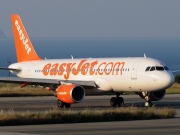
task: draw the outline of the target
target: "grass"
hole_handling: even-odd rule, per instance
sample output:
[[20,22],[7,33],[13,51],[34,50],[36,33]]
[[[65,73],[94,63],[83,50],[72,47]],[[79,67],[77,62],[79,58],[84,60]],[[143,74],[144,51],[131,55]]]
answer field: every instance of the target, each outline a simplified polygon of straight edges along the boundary
[[117,121],[138,120],[159,119],[173,118],[174,117],[176,113],[174,109],[170,108],[154,108],[156,107],[148,108],[126,107],[128,108],[120,108],[105,110],[94,110],[86,109],[82,111],[65,110],[61,110],[57,108],[52,109],[44,112],[33,112],[17,113],[12,110],[4,111],[6,110],[1,110],[0,113],[0,126],[20,125],[41,124],[57,124],[72,123],[76,123],[97,122]]
[[[0,97],[7,97],[24,96],[52,96],[54,95],[53,91],[49,91],[40,87],[36,86],[27,86],[23,88],[22,87],[21,89],[19,84],[13,84],[1,83],[0,86]],[[176,83],[174,83],[174,85],[167,89],[166,93],[169,94],[180,94],[180,84]],[[127,94],[135,94],[132,92],[126,92],[128,93],[124,93]]]
[[178,83],[174,83],[171,87],[166,90],[166,94],[180,94],[180,84]]
[[23,88],[22,87],[21,89],[19,84],[13,84],[4,83],[0,84],[0,96],[3,97],[7,97],[22,96],[50,96],[54,95],[53,91],[49,91],[40,87],[36,86],[27,86]]

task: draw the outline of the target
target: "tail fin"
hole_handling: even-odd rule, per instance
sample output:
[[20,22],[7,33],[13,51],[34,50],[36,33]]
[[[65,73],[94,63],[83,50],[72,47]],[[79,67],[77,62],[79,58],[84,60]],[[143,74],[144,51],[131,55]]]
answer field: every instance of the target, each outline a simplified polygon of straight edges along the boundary
[[15,14],[11,15],[12,22],[12,26],[14,35],[15,47],[16,49],[17,61],[20,62],[34,60],[41,60],[41,58],[37,55],[31,42],[20,18],[18,14]]

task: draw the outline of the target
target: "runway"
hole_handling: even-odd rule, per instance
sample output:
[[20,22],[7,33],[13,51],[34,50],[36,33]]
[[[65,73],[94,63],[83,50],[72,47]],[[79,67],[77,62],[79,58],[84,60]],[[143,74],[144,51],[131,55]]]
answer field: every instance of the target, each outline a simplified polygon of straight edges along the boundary
[[[86,123],[66,124],[58,124],[40,125],[18,126],[10,126],[0,127],[0,135],[29,135],[33,134],[33,135],[37,134],[46,135],[59,135],[84,134],[92,135],[96,134],[100,135],[109,134],[123,134],[127,135],[132,134],[148,135],[152,134],[156,135],[157,134],[180,134],[180,95],[168,95],[162,100],[157,102],[153,102],[155,106],[161,107],[166,106],[170,106],[173,108],[175,108],[177,113],[176,118],[171,119],[151,120],[131,121],[109,122]],[[1,96],[0,101],[0,109],[12,109],[19,112],[23,112],[28,110],[31,111],[44,111],[54,107],[56,107],[56,97],[6,97],[2,98]],[[87,96],[82,103],[72,105],[71,109],[74,110],[78,109],[79,110],[87,108],[94,108],[94,109],[98,108],[105,109],[110,108],[109,100],[113,96]],[[125,106],[143,106],[144,100],[137,95],[123,95],[125,102]]]
[[[19,112],[32,111],[43,111],[56,107],[57,99],[56,97],[52,96],[48,96],[46,97],[0,97],[0,108],[5,110],[12,109],[15,111]],[[84,100],[80,103],[76,104],[72,104],[71,108],[69,108],[73,110],[76,109],[80,110],[88,108],[98,108],[102,109],[111,108],[110,103],[110,98],[114,95],[110,95],[108,96],[86,96]],[[159,101],[153,102],[154,105],[159,107],[162,106],[170,106],[174,108],[179,108],[180,106],[180,95],[176,94],[178,95],[166,95],[164,99]],[[142,99],[137,95],[122,95],[123,99],[124,97],[125,106],[136,106],[140,107],[144,106],[144,100]]]
[[35,134],[44,135],[96,135],[94,134],[101,135],[109,135],[111,134],[116,135],[121,135],[119,134],[126,135],[132,135],[130,134],[136,135],[134,134],[143,135],[157,135],[161,134],[166,135],[179,135],[180,131],[180,118],[175,118],[177,119],[158,120],[128,121],[114,122],[86,123],[70,124],[42,125],[19,126],[5,127],[0,127],[0,131],[2,135],[21,135],[20,133],[24,133],[22,135],[37,135]]

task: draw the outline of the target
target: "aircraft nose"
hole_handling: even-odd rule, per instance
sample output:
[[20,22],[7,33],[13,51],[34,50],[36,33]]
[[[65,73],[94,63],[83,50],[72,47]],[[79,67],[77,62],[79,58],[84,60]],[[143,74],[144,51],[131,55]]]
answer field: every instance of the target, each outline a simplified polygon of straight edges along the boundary
[[173,74],[168,72],[168,73],[163,76],[162,77],[162,82],[164,86],[164,87],[168,88],[173,85],[174,81],[174,77]]

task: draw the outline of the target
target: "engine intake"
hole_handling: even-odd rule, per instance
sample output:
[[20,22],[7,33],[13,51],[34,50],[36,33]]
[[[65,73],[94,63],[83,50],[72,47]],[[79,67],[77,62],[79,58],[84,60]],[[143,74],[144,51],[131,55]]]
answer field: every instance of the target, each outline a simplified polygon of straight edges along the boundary
[[57,98],[62,101],[66,103],[71,103],[69,104],[77,103],[81,102],[84,98],[85,94],[85,91],[83,87],[75,84],[66,85],[68,84],[64,84],[60,85],[57,89]]
[[[162,100],[164,97],[166,93],[166,90],[162,90],[160,91],[150,92],[149,95],[149,100],[151,101],[155,101]],[[145,94],[142,93],[144,92],[138,92],[140,93],[135,93],[138,94],[141,98],[145,99]]]

